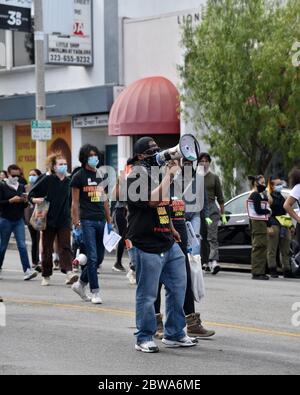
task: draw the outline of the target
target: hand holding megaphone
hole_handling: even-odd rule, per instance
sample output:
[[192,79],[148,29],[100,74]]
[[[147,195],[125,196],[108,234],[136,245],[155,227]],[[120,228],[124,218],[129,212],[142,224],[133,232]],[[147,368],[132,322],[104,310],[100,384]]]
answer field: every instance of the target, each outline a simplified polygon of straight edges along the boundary
[[167,162],[184,158],[185,159],[192,162],[197,161],[200,153],[200,146],[198,142],[194,136],[190,134],[186,134],[181,137],[179,144],[175,147],[165,150],[156,154],[156,160],[158,165],[161,166],[165,165]]

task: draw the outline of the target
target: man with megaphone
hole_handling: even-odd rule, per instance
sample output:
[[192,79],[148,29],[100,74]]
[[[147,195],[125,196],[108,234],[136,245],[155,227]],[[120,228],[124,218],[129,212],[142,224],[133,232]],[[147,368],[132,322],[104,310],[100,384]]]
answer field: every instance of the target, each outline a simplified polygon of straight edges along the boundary
[[180,236],[175,230],[170,217],[170,195],[169,191],[175,175],[180,168],[171,161],[174,157],[164,158],[164,163],[170,160],[164,169],[164,173],[160,176],[156,176],[157,172],[153,171],[153,167],[158,167],[158,156],[161,152],[158,146],[151,137],[143,137],[137,141],[134,147],[133,170],[128,176],[127,182],[128,190],[128,208],[129,212],[126,242],[131,261],[135,265],[137,286],[136,293],[136,340],[135,350],[147,353],[154,353],[160,351],[153,340],[157,328],[154,304],[158,293],[159,283],[164,283],[166,290],[166,318],[163,342],[167,347],[190,347],[196,345],[197,340],[186,335],[185,329],[186,323],[183,308],[187,281],[184,255],[176,241],[180,242]]

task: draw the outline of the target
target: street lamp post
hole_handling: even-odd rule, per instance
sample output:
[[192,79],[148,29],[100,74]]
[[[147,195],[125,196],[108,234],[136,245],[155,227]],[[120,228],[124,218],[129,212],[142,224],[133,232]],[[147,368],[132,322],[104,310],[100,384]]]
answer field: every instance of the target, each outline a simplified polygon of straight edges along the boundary
[[[36,120],[42,121],[46,120],[46,105],[45,82],[45,73],[44,50],[45,36],[43,26],[43,0],[34,0],[35,26],[34,36],[35,42],[35,67],[36,89]],[[45,162],[47,154],[47,141],[36,141],[36,164],[37,168],[43,171],[45,170]]]

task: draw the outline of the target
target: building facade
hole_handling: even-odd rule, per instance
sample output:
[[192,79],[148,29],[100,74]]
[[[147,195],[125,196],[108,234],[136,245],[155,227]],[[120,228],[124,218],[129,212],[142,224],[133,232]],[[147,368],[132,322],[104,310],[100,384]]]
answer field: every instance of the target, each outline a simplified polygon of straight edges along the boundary
[[[145,1],[135,0],[86,0],[85,4],[91,3],[92,9],[93,62],[89,66],[46,65],[47,117],[53,121],[53,138],[48,144],[48,151],[61,150],[66,153],[71,168],[78,166],[78,152],[81,145],[85,143],[95,144],[103,154],[105,163],[122,169],[125,161],[131,154],[134,138],[129,136],[108,136],[108,122],[110,110],[120,91],[120,87],[126,87],[135,81],[146,77],[161,76],[170,80],[178,88],[180,84],[176,66],[182,62],[182,49],[180,45],[180,34],[182,24],[188,17],[197,22],[205,0],[149,0]],[[15,162],[24,168],[25,176],[30,168],[35,167],[35,142],[31,140],[31,120],[35,119],[35,72],[33,50],[33,35],[28,33],[0,30],[0,167],[4,168]],[[173,144],[179,137],[161,137],[164,145]],[[182,122],[182,130],[186,130],[186,125]],[[56,44],[64,48],[64,42]],[[74,4],[83,3],[74,0]]]
[[[118,0],[88,0],[83,3],[92,7],[92,28],[93,59],[92,65],[82,66],[61,64],[57,65],[46,64],[45,76],[47,111],[47,118],[53,121],[53,135],[52,140],[48,142],[48,153],[59,150],[65,152],[71,169],[78,164],[78,152],[81,145],[85,143],[95,144],[103,154],[104,159],[109,165],[117,166],[117,139],[108,136],[107,129],[109,112],[114,100],[114,87],[118,85],[119,76],[118,65],[118,42],[113,38],[118,36]],[[0,30],[0,40],[2,44],[0,74],[0,165],[5,168],[12,163],[17,163],[23,168],[26,175],[31,168],[35,167],[35,143],[31,138],[31,120],[35,120],[35,71],[33,49],[33,35],[29,33],[15,32]],[[59,42],[59,46],[63,48],[66,44]],[[74,5],[79,4],[78,0],[74,0]]]

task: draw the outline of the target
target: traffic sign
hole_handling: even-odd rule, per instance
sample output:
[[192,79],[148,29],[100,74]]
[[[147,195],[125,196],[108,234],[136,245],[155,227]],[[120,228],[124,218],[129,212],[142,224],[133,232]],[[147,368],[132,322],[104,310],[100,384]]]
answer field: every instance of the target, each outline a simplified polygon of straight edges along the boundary
[[31,130],[32,140],[39,141],[48,141],[52,139],[52,122],[49,120],[45,121],[33,120],[31,123]]

